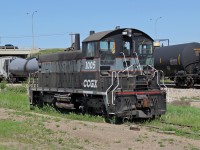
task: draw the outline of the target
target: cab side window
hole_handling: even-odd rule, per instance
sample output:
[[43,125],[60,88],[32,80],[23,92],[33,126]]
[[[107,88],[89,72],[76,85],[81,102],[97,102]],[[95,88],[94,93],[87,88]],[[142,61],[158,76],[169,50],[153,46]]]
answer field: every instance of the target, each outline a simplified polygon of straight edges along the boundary
[[95,55],[95,43],[94,42],[91,42],[87,43],[86,53],[86,57],[94,57]]
[[100,41],[100,51],[103,52],[107,52],[107,53],[111,52],[113,55],[116,51],[115,48],[116,46],[114,45],[116,45],[114,41]]

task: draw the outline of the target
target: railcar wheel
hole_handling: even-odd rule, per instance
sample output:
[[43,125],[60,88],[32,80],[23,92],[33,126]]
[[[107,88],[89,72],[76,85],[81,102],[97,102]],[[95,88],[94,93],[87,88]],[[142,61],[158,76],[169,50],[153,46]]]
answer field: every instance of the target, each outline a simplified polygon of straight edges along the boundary
[[186,79],[186,85],[188,88],[193,87],[194,83],[194,81],[192,77],[188,76]]
[[177,80],[175,83],[176,87],[183,87],[185,84],[185,82],[181,80]]

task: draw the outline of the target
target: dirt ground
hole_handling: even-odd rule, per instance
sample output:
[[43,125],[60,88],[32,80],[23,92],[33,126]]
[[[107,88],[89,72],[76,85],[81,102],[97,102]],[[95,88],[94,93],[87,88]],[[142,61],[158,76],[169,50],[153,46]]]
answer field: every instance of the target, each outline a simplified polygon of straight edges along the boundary
[[180,100],[181,98],[185,98],[187,101],[187,99],[191,99],[191,98],[193,99],[200,100],[200,89],[192,88],[188,89],[172,88],[168,88],[167,91],[168,95],[166,96],[168,96],[168,100],[169,102],[173,100]]
[[[68,137],[79,139],[77,142],[82,147],[78,149],[95,150],[147,150],[145,149],[154,150],[194,150],[200,149],[200,142],[197,140],[190,139],[174,135],[161,133],[156,132],[151,130],[146,127],[138,127],[139,130],[130,130],[130,125],[125,124],[121,125],[116,125],[105,123],[96,123],[80,121],[62,119],[58,122],[55,121],[55,118],[44,123],[46,128],[56,132],[65,132],[67,133],[66,137],[63,135],[64,140],[68,141]],[[200,97],[199,89],[186,90],[182,91],[182,89],[168,89],[170,93],[169,94],[170,99],[168,101],[178,100],[182,97]],[[25,119],[23,116],[21,117],[13,115],[9,115],[10,111],[14,111],[9,109],[0,108],[0,121],[3,119],[10,119],[21,120]],[[68,149],[76,149],[74,148],[65,148]],[[15,148],[20,149],[20,146]]]
[[172,103],[170,102],[178,101],[182,101],[189,102],[190,106],[192,106],[200,108],[200,89],[194,88],[187,89],[173,88],[168,88],[167,91],[167,102]]
[[[200,149],[200,142],[196,140],[189,139],[173,135],[163,134],[164,133],[159,133],[152,131],[145,127],[139,127],[139,131],[134,130],[130,130],[130,125],[116,125],[105,123],[96,123],[80,121],[61,119],[58,123],[53,119],[45,123],[45,127],[54,131],[64,132],[68,133],[65,140],[68,140],[69,135],[72,138],[79,139],[78,141],[81,146],[81,149],[92,150],[147,150],[145,149],[158,150],[160,149],[165,150],[181,150],[186,149],[184,150]],[[25,119],[22,115],[22,117],[11,115],[10,117],[10,110],[5,110],[7,109],[0,108],[0,120],[10,118],[10,119],[21,120]],[[17,149],[20,149],[19,144],[14,143]],[[6,145],[11,144],[13,147],[13,143],[8,142]],[[68,149],[70,148],[65,148]]]

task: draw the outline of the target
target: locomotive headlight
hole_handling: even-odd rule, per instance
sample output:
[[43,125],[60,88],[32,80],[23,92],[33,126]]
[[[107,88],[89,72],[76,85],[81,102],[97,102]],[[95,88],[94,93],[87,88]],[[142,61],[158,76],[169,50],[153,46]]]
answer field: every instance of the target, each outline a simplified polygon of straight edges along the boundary
[[123,35],[128,35],[127,31],[123,31],[122,34]]
[[122,34],[123,36],[127,36],[131,37],[132,35],[132,30],[131,29],[127,29],[123,31]]

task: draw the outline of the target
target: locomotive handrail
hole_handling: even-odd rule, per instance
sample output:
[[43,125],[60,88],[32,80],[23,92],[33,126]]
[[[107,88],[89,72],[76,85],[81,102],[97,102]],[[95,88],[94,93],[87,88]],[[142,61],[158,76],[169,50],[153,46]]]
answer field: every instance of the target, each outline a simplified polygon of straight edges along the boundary
[[[141,67],[141,66],[139,62],[138,56],[136,52],[132,52],[135,53],[136,56],[135,61],[135,65],[136,63],[139,67],[140,72],[142,70]],[[136,57],[138,61],[137,63],[136,61]]]
[[[124,52],[120,52],[123,56],[124,57],[124,61],[126,65],[126,68],[128,68],[127,62]],[[128,78],[129,76],[129,69],[128,71]]]
[[[163,87],[167,89],[167,87],[164,82],[164,72],[161,70],[159,70],[155,69],[153,66],[149,65],[148,66],[155,70],[153,76],[154,79],[156,72],[158,74],[159,72],[160,71],[162,74],[161,73],[162,77],[162,85],[165,86]],[[157,84],[159,87],[160,89],[161,87],[159,83],[160,81],[159,78],[159,77],[157,74]]]
[[163,80],[162,81],[162,85],[164,86],[163,90],[165,88],[167,92],[166,96],[167,95],[166,99],[168,100],[169,98],[169,91],[167,87],[164,82],[164,73],[161,69],[160,72],[162,72],[162,76]]
[[[31,86],[31,87],[34,87],[34,84],[35,84],[35,78],[36,78],[36,76],[39,71],[37,71],[33,73],[29,73],[29,81],[28,84],[29,84],[29,88]],[[31,77],[33,77],[33,81],[31,82]],[[37,85],[36,85],[36,88],[37,88]],[[36,84],[37,84],[37,83]]]
[[[141,66],[139,62],[137,53],[135,52],[134,52],[136,56],[136,58],[134,58],[137,69],[138,67],[140,71],[142,70]],[[129,78],[129,70],[128,70],[130,66],[127,65],[127,62],[126,57],[124,53],[125,52],[120,52],[123,56],[124,57],[124,61],[126,65],[126,69],[123,71],[121,72],[124,72],[127,68],[128,76]]]
[[[122,71],[117,72],[116,76],[117,74],[116,78],[117,76],[117,84],[113,90],[112,91],[112,105],[115,105],[114,102],[115,101],[114,96],[114,91],[118,88],[119,84],[119,73],[123,73],[124,72],[130,68],[134,66],[135,65],[132,65],[126,68]],[[128,75],[128,77],[129,77],[129,76]]]
[[162,78],[162,85],[165,86],[163,87],[167,89],[167,87],[164,82],[164,73],[161,69],[160,72],[162,72],[162,76],[163,80]]
[[[117,71],[112,71],[112,78],[111,82],[112,80],[111,84],[106,91],[106,99],[107,99],[107,95],[109,90],[110,90],[114,83],[114,76],[116,78],[117,73],[115,72]],[[109,100],[107,100],[107,104],[109,104],[108,101]]]
[[[158,74],[159,71],[152,66],[150,65],[146,65],[149,67],[153,69],[154,71],[152,79],[153,78],[154,78],[157,72],[157,74]],[[157,76],[157,84],[159,87],[160,88],[161,87],[159,83],[159,80],[158,75]]]

